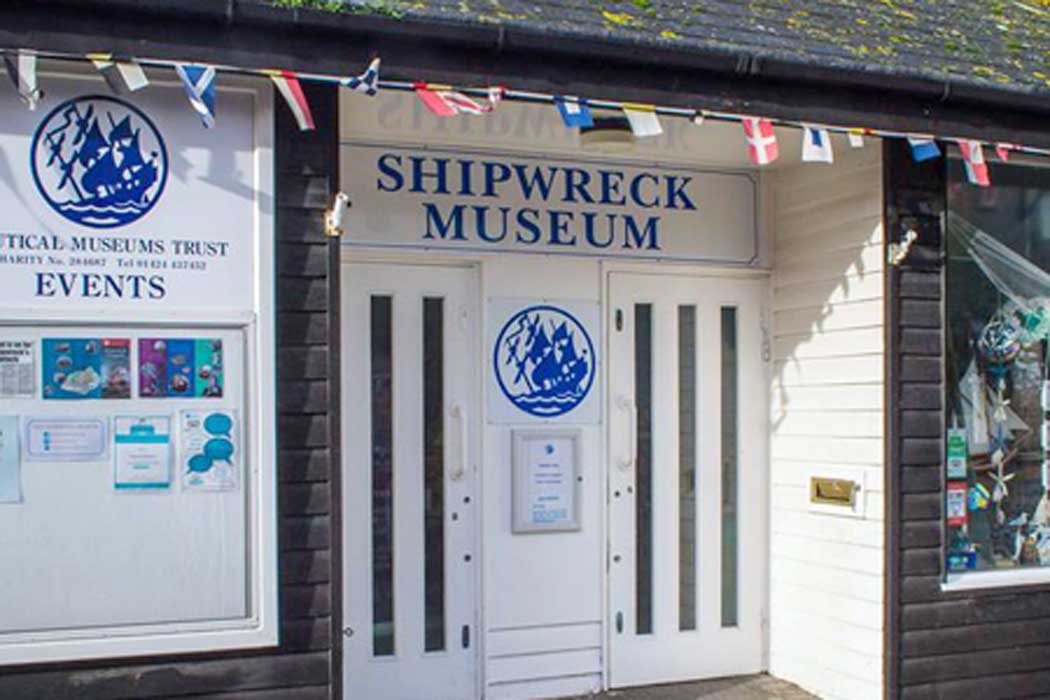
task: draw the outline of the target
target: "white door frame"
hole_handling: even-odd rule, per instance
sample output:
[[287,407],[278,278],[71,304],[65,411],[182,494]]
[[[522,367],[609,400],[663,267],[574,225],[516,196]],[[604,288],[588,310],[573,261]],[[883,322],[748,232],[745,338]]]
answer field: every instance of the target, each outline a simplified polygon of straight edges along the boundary
[[[473,478],[474,482],[472,496],[475,517],[472,536],[474,556],[473,568],[475,605],[471,643],[474,660],[474,698],[480,700],[484,697],[485,679],[485,619],[483,602],[485,598],[484,581],[485,543],[483,533],[483,511],[484,475],[483,462],[485,445],[484,362],[478,361],[474,375],[474,428],[471,443]],[[398,252],[352,249],[344,245],[340,251],[340,287],[347,285],[350,264],[448,268],[469,270],[477,300],[474,350],[478,358],[484,357],[484,285],[480,259],[461,255],[423,255],[418,252]],[[341,557],[342,589],[336,593],[342,597],[343,618],[340,622],[345,627],[347,623],[346,609],[347,581],[346,569],[350,563],[344,536]],[[342,407],[341,429],[345,436],[349,412]],[[346,475],[344,471],[342,489],[338,496],[345,505],[346,493]],[[344,331],[344,315],[341,310],[339,333]],[[344,660],[343,680],[344,689],[347,664]],[[343,470],[343,457],[335,468]],[[340,527],[345,527],[345,509]],[[345,391],[340,401],[345,402]],[[340,289],[340,304],[343,295]]]
[[[613,322],[609,315],[611,308],[611,281],[614,273],[632,273],[646,275],[738,280],[758,280],[766,282],[759,313],[761,319],[764,360],[763,365],[767,416],[771,373],[770,357],[772,340],[771,293],[771,270],[746,267],[712,266],[700,264],[607,261],[600,263],[601,287],[601,306],[605,331],[602,344],[606,370],[601,392],[604,419],[602,449],[601,487],[603,496],[602,541],[605,548],[605,565],[602,570],[603,617],[602,652],[604,662],[602,668],[602,685],[605,690],[612,689],[612,647],[615,624],[612,618],[611,591],[611,500],[610,485],[612,422],[608,409],[613,374],[609,369],[608,360],[610,356]],[[769,431],[759,453],[765,483],[761,494],[760,513],[761,521],[757,525],[763,533],[761,590],[762,648],[761,668],[767,671],[769,666],[769,570],[771,539],[770,524],[771,486]]]

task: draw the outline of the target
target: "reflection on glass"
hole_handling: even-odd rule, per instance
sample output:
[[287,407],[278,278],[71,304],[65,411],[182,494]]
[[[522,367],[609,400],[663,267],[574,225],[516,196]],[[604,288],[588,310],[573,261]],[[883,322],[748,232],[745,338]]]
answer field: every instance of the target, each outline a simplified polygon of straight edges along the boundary
[[373,655],[388,656],[394,654],[394,511],[392,441],[392,413],[393,409],[392,382],[392,298],[388,296],[372,296],[371,301],[370,339],[371,369],[372,474],[372,584],[373,606]]
[[696,307],[692,305],[683,305],[678,307],[678,389],[679,409],[678,414],[679,462],[679,630],[696,630],[696,520],[697,516],[696,479]]
[[444,445],[443,298],[425,298],[423,312],[423,400],[424,422],[424,468],[425,616],[425,652],[445,650],[445,620]]
[[722,512],[721,542],[722,554],[722,572],[721,621],[723,627],[737,626],[738,620],[738,396],[737,315],[735,307],[722,307],[721,312],[721,410]]
[[652,304],[635,304],[635,404],[637,408],[637,423],[635,427],[637,439],[636,469],[636,634],[650,634],[652,630],[652,547],[652,395]]

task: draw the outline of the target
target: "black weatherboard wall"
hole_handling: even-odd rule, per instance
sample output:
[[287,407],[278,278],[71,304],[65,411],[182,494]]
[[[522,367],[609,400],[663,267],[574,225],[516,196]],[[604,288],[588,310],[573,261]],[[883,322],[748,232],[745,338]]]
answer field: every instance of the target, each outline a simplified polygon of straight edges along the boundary
[[322,219],[338,181],[337,92],[333,89],[304,85],[319,130],[301,133],[286,107],[275,97],[277,282],[276,287],[277,386],[280,627],[280,647],[273,649],[161,658],[112,660],[18,668],[0,668],[0,700],[84,698],[92,699],[185,697],[257,700],[317,700],[334,696],[341,678],[341,660],[333,620],[339,619],[339,540],[338,341],[338,239],[326,239]]
[[889,142],[886,147],[887,239],[898,241],[909,228],[919,232],[919,240],[901,267],[890,268],[888,303],[888,462],[887,671],[888,697],[892,700],[940,700],[1028,698],[1050,697],[1050,586],[951,592],[942,592],[944,519],[944,305],[943,226],[946,202],[945,159],[915,164],[905,143]]

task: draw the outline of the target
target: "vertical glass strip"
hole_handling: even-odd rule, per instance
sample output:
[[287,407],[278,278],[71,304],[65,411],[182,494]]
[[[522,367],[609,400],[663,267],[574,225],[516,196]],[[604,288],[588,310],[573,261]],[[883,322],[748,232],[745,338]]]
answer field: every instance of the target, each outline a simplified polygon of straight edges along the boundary
[[444,448],[445,442],[444,399],[443,298],[425,298],[423,302],[423,353],[424,475],[425,615],[425,652],[444,650],[446,645],[445,595],[445,535]]
[[393,439],[392,416],[393,410],[392,355],[392,298],[388,296],[372,296],[371,301],[370,338],[371,371],[372,471],[372,584],[373,606],[373,655],[378,656],[394,655],[394,489],[392,447]]
[[696,531],[698,502],[696,498],[696,404],[696,307],[692,305],[678,306],[678,389],[679,503],[679,630],[696,630]]
[[722,576],[721,615],[723,628],[738,625],[738,506],[739,502],[738,455],[738,375],[737,310],[732,307],[722,307],[721,313],[721,433],[722,489],[721,547]]
[[653,533],[652,519],[652,304],[635,304],[635,404],[637,409],[636,438],[636,609],[636,634],[652,634]]

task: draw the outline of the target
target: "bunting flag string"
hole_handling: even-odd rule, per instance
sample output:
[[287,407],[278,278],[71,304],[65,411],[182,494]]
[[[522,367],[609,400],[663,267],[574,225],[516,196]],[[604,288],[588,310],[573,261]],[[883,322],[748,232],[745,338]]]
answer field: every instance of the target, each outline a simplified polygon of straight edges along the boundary
[[112,54],[100,53],[93,53],[85,55],[99,71],[112,92],[122,95],[125,91],[134,92],[149,86],[149,81],[142,67],[133,61],[114,61]]
[[292,72],[275,70],[270,72],[270,76],[292,113],[301,131],[310,131],[315,129],[315,125],[307,99],[302,90],[301,85],[296,75]]
[[213,66],[185,64],[176,64],[175,69],[183,84],[185,92],[192,106],[201,119],[205,128],[212,128],[215,123],[215,84],[216,72]]
[[803,126],[802,162],[816,162],[833,163],[833,153],[830,135],[827,129],[808,126]]
[[436,116],[447,117],[464,114],[471,115],[483,115],[491,112],[496,108],[503,97],[505,89],[496,87],[487,89],[487,104],[483,104],[454,89],[450,86],[430,84],[420,82],[415,84],[415,92],[425,106]]
[[376,57],[370,63],[366,70],[358,76],[341,80],[341,84],[351,90],[372,96],[377,95],[379,84],[380,58]]
[[[251,69],[225,65],[202,65],[138,57],[117,59],[107,52],[82,55],[1,48],[8,73],[19,95],[31,110],[44,96],[37,83],[37,58],[66,61],[91,60],[113,91],[137,91],[150,85],[142,66],[175,69],[181,80],[190,103],[207,128],[215,124],[215,85],[217,72],[271,77],[302,129],[315,128],[300,82],[305,80],[339,86],[371,96],[381,90],[414,91],[430,112],[443,117],[465,114],[480,115],[491,113],[504,98],[526,103],[554,105],[566,128],[587,128],[594,125],[594,110],[621,111],[636,136],[645,137],[664,133],[659,116],[683,117],[700,126],[708,119],[743,123],[751,161],[760,166],[775,162],[780,154],[772,119],[722,112],[508,90],[502,87],[461,87],[379,79],[380,58],[373,58],[364,72],[352,77],[298,72]],[[832,162],[830,133],[846,134],[851,148],[863,148],[865,135],[907,140],[916,163],[943,156],[938,140],[958,142],[971,181],[980,186],[990,179],[982,146],[994,147],[999,160],[1007,163],[1012,152],[1050,156],[1050,149],[1007,143],[989,143],[947,135],[914,134],[878,129],[832,126],[813,127],[785,119],[774,123],[804,129],[803,161]]]
[[769,118],[743,117],[742,122],[748,146],[750,160],[757,165],[765,165],[776,161],[779,156],[779,149],[773,125]]
[[564,123],[567,128],[589,128],[594,126],[593,115],[590,108],[585,100],[581,100],[573,96],[555,96],[555,105]]
[[38,86],[37,77],[37,54],[27,50],[19,50],[13,54],[7,53],[4,57],[6,69],[20,97],[30,110],[35,110],[43,95]]
[[990,186],[990,178],[987,164],[985,160],[982,147],[979,141],[962,139],[957,142],[963,159],[968,180],[972,184],[982,187]]
[[631,103],[623,103],[622,110],[628,121],[633,134],[637,137],[657,136],[663,133],[663,129],[656,112],[655,105]]

